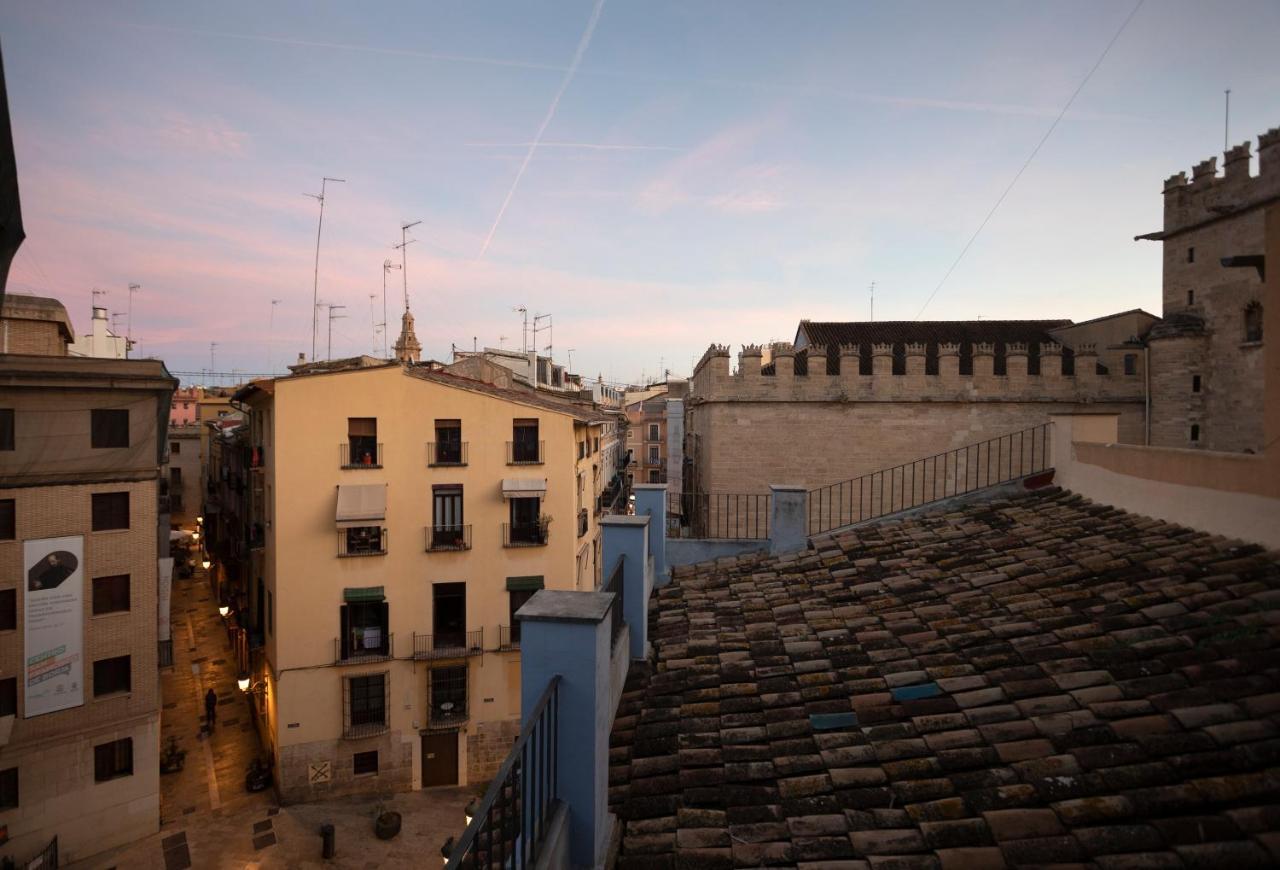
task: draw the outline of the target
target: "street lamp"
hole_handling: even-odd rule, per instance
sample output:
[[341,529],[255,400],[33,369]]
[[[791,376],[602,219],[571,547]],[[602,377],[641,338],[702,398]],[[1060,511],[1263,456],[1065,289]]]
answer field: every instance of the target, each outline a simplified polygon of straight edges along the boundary
[[250,679],[247,674],[243,674],[238,677],[237,684],[240,691],[248,693],[250,686]]
[[228,616],[230,611],[230,607],[226,605],[221,605],[218,609],[219,615],[225,619]]
[[196,531],[192,533],[192,540],[197,542],[200,540],[201,536],[200,532]]
[[211,561],[206,557],[201,564],[203,569],[208,570],[211,566]]
[[202,524],[204,521],[204,517],[202,516],[197,516],[196,519],[197,524]]

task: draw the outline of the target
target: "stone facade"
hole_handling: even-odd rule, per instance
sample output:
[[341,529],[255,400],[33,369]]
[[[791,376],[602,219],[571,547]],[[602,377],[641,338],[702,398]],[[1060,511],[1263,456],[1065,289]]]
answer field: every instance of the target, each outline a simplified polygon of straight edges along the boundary
[[521,725],[519,717],[505,720],[478,722],[466,736],[468,771],[468,782],[484,782],[492,779],[506,758],[520,733]]
[[[1260,172],[1256,177],[1249,174],[1250,146],[1247,142],[1226,151],[1224,175],[1218,176],[1216,157],[1195,165],[1190,183],[1181,171],[1164,182],[1164,229],[1142,237],[1163,243],[1163,323],[1151,332],[1149,339],[1153,377],[1151,388],[1152,445],[1255,452],[1263,449],[1263,342],[1246,332],[1246,311],[1275,301],[1265,299],[1261,272],[1244,258],[1261,256],[1264,244],[1264,205],[1280,196],[1280,127],[1258,136]],[[1224,265],[1224,258],[1236,258],[1237,267]]]
[[872,374],[861,374],[859,346],[842,346],[828,367],[826,348],[810,344],[804,374],[796,374],[796,354],[790,344],[773,345],[769,364],[762,366],[764,347],[744,346],[736,372],[730,373],[728,347],[714,344],[695,368],[687,407],[687,447],[691,461],[687,492],[762,493],[776,483],[818,487],[1046,422],[1049,414],[1077,410],[1113,411],[1121,415],[1121,440],[1138,443],[1143,436],[1143,356],[1135,352],[1129,374],[1121,363],[1100,374],[1097,349],[1092,344],[1077,344],[1073,357],[1074,374],[1062,374],[1063,346],[1047,340],[1038,346],[1039,374],[1028,374],[1027,345],[1015,342],[1006,344],[1003,375],[995,375],[995,347],[978,341],[972,349],[972,374],[960,374],[960,346],[944,342],[938,346],[937,374],[928,374],[924,344],[906,344],[903,374],[893,375],[893,345],[879,342],[871,347]]
[[[288,804],[326,799],[350,795],[406,791],[411,788],[413,776],[413,750],[416,734],[405,735],[399,731],[389,731],[381,735],[359,739],[319,741],[280,747],[278,759],[279,780],[277,789],[281,802]],[[355,774],[354,755],[371,751],[378,751],[378,768],[375,774]]]

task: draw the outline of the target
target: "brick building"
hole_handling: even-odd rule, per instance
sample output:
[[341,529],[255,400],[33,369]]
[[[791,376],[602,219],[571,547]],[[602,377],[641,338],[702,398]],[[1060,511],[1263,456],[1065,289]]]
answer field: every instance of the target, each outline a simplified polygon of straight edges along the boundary
[[1250,175],[1250,143],[1226,150],[1224,175],[1216,175],[1216,156],[1194,166],[1190,183],[1183,171],[1167,179],[1164,189],[1164,225],[1162,230],[1137,237],[1163,243],[1163,320],[1149,335],[1151,379],[1151,444],[1158,446],[1203,448],[1216,451],[1257,452],[1262,449],[1263,330],[1264,282],[1262,259],[1264,240],[1264,207],[1280,199],[1280,126],[1258,136],[1259,175]]

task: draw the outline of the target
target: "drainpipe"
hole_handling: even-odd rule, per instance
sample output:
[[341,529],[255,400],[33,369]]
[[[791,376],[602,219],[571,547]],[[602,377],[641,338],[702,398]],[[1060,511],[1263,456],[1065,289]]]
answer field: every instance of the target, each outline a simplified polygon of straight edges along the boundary
[[1144,418],[1144,446],[1150,446],[1151,430],[1151,407],[1150,382],[1149,345],[1144,345],[1144,403],[1145,407]]

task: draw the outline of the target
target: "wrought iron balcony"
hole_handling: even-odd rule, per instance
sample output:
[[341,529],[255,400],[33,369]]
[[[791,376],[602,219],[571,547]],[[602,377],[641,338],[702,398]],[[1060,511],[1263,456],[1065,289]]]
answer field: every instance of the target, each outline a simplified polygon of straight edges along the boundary
[[363,663],[385,661],[394,658],[394,633],[378,632],[375,640],[370,641],[368,637],[359,631],[353,630],[352,637],[348,639],[348,647],[344,654],[341,637],[334,638],[334,664]]
[[549,521],[541,520],[533,523],[503,523],[503,546],[511,548],[547,546],[549,536]]
[[507,441],[507,465],[531,465],[544,463],[545,441]]
[[383,444],[361,439],[353,438],[347,442],[340,444],[340,464],[343,469],[373,469],[382,467]]
[[427,442],[427,464],[432,467],[453,467],[466,466],[469,461],[469,442],[447,442]]
[[414,633],[414,658],[420,660],[461,658],[470,656],[479,655],[483,652],[483,628],[472,631],[443,633],[431,635]]
[[428,552],[471,550],[471,524],[458,525],[438,526],[425,527],[427,539],[426,548]]
[[520,647],[520,625],[513,626],[499,625],[499,632],[500,639],[499,646],[499,651],[518,651]]
[[589,524],[588,517],[588,511],[585,507],[578,511],[577,536],[582,537],[587,533]]
[[[338,530],[338,557],[377,556],[386,555],[389,535],[388,530],[374,526],[349,529]],[[366,534],[365,529],[374,530]]]

